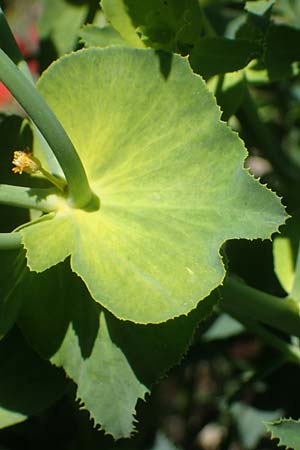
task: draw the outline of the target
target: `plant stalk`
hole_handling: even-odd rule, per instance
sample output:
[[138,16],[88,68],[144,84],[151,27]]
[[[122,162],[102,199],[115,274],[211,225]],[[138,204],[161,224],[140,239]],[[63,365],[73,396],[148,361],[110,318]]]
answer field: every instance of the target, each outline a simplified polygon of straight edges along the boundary
[[33,188],[0,184],[0,204],[8,205],[22,208],[33,209],[45,212],[51,212],[57,210],[62,197],[58,197],[59,191],[54,188]]
[[294,279],[292,289],[290,295],[289,293],[289,298],[290,298],[294,301],[300,306],[300,244],[299,242],[297,257],[296,261]]
[[223,310],[234,317],[238,316],[245,317],[249,320],[255,318],[256,321],[269,325],[290,335],[300,337],[300,317],[298,313],[298,308],[287,298],[279,298],[250,287],[238,280],[232,277],[227,277],[223,287],[220,290],[222,296],[222,300],[219,305]]
[[56,157],[63,171],[67,181],[70,202],[71,206],[79,208],[88,206],[93,196],[84,168],[78,155],[71,141],[60,123],[43,98],[31,83],[26,78],[9,57],[0,48],[0,79],[10,91],[24,109],[40,131],[48,143]]
[[21,238],[21,234],[17,232],[13,232],[11,233],[0,233],[0,250],[10,250],[17,249],[22,247]]
[[8,24],[5,16],[1,7],[0,8],[0,45],[3,50],[11,59],[18,67],[21,71],[31,83],[34,83],[28,66],[19,48],[10,28]]

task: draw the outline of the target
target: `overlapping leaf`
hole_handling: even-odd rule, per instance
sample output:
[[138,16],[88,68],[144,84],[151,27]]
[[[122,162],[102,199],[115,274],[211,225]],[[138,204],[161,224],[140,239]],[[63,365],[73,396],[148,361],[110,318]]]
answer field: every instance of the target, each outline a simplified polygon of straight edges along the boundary
[[77,384],[77,396],[88,411],[96,424],[100,424],[104,430],[116,438],[129,437],[134,429],[135,406],[138,399],[143,398],[151,386],[165,371],[178,362],[188,346],[198,321],[207,317],[215,303],[216,299],[213,295],[204,301],[190,315],[159,325],[144,326],[117,320],[93,301],[81,281],[70,270],[67,263],[62,263],[42,274],[35,274],[27,270],[23,283],[14,294],[23,298],[23,307],[19,321],[19,325],[30,344],[43,356],[49,358],[58,366],[62,366],[66,372]]
[[225,240],[233,238],[268,238],[284,220],[285,214],[278,198],[252,178],[242,167],[246,152],[241,141],[219,118],[220,112],[201,78],[193,74],[184,58],[174,55],[168,76],[162,66],[162,57],[151,50],[116,48],[88,49],[63,58],[49,69],[39,82],[39,89],[55,112],[73,141],[84,164],[93,189],[101,201],[100,209],[92,212],[76,210],[63,205],[53,219],[24,228],[22,232],[29,267],[35,271],[43,271],[71,255],[71,267],[85,282],[93,298],[119,318],[142,323],[157,323],[189,312],[221,282],[224,276],[224,268],[219,257],[219,248]]
[[63,371],[54,367],[47,361],[39,357],[25,341],[20,332],[14,328],[0,343],[0,428],[14,424],[26,419],[27,416],[36,414],[48,407],[62,395],[68,386],[68,382],[65,377]]
[[172,51],[187,53],[197,39],[201,35],[202,27],[202,13],[199,4],[197,0],[145,0],[141,2],[137,0],[102,0],[101,4],[107,18],[113,26],[128,43],[134,47],[142,47],[147,46]]
[[58,55],[60,55],[73,50],[78,38],[78,32],[88,14],[88,6],[78,2],[77,3],[64,0],[42,0],[42,13],[39,22],[39,35],[42,40],[46,40],[51,41]]

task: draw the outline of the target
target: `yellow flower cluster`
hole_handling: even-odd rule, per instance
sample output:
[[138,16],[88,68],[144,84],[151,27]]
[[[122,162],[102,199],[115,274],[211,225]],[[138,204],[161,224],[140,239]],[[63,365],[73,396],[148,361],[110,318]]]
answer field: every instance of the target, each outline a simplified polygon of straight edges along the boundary
[[13,167],[12,172],[21,174],[24,172],[30,174],[32,174],[41,171],[41,164],[39,160],[33,156],[33,154],[28,152],[22,151],[15,151],[14,153],[14,157],[12,162],[15,167]]

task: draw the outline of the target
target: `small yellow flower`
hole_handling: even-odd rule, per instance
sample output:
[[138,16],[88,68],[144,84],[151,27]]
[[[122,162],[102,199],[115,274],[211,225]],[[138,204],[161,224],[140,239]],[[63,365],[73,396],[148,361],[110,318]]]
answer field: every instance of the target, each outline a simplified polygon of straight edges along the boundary
[[41,171],[41,164],[39,160],[33,156],[33,154],[28,152],[22,151],[15,151],[14,153],[14,157],[12,163],[13,163],[15,167],[13,167],[12,172],[21,174],[24,172],[30,174],[36,173]]

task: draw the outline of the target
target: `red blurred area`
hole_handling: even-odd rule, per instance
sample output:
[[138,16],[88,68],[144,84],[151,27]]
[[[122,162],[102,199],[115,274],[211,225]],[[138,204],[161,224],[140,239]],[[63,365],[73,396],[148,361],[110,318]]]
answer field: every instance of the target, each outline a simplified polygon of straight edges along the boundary
[[[39,39],[37,31],[37,28],[35,24],[31,24],[21,38],[17,33],[14,33],[15,38],[20,50],[24,57],[34,78],[38,75],[39,66],[38,65],[38,61],[36,58],[36,54],[38,50],[39,46]],[[12,96],[5,86],[0,82],[0,108],[3,112],[14,100]]]

